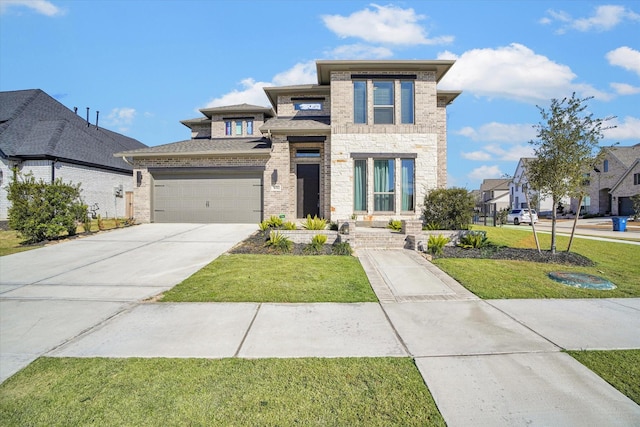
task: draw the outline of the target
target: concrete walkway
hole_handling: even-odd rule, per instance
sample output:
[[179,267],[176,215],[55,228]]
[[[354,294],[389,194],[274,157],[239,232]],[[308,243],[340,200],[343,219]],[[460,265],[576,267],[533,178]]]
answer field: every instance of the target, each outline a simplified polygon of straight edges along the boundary
[[[640,348],[640,299],[538,300],[480,300],[415,252],[402,250],[388,251],[362,250],[358,255],[381,303],[338,304],[216,303],[145,303],[138,300],[153,293],[132,292],[133,299],[73,300],[69,294],[63,294],[93,317],[75,330],[62,330],[57,341],[40,344],[45,329],[36,324],[18,324],[2,309],[2,362],[4,366],[6,341],[27,355],[23,365],[39,355],[81,357],[188,357],[219,358],[392,356],[413,358],[449,426],[505,425],[640,425],[640,407],[561,350]],[[75,285],[67,285],[49,276],[26,286],[8,285],[0,300],[0,304],[9,303],[14,313],[42,309],[61,302],[37,286],[80,286],[79,269],[60,275]],[[160,277],[164,267],[169,275],[180,263],[163,266],[159,262],[154,273]],[[117,284],[109,282],[98,286],[129,286],[132,281],[123,276]],[[94,273],[105,269],[91,264],[83,267]],[[175,243],[183,233],[160,240]],[[123,266],[124,271],[135,271],[135,266]],[[153,284],[141,279],[142,287]],[[28,292],[29,286],[36,286],[36,292]],[[4,332],[18,326],[19,332]],[[56,319],[55,310],[48,317]],[[196,236],[205,231],[193,230]]]

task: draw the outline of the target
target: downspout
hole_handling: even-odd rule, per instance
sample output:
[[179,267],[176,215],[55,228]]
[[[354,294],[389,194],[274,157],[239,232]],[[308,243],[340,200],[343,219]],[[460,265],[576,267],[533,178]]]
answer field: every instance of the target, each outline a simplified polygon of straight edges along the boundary
[[54,184],[55,180],[55,164],[57,160],[58,159],[53,159],[51,163],[51,184]]

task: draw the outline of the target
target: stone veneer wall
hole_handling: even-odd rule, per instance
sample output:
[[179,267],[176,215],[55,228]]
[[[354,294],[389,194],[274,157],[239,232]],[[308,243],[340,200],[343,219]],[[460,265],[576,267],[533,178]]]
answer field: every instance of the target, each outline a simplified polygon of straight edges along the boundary
[[[414,124],[380,125],[353,123],[353,85],[350,71],[340,71],[331,73],[332,136],[331,141],[331,187],[330,196],[332,220],[344,220],[353,214],[353,161],[350,153],[388,153],[394,157],[401,158],[403,154],[415,153],[415,213],[403,213],[397,210],[393,214],[375,215],[375,220],[386,220],[392,218],[418,218],[421,214],[420,206],[427,191],[434,188],[446,186],[446,103],[444,99],[438,100],[435,71],[409,71],[404,74],[415,74],[414,88],[415,92]],[[368,80],[368,123],[373,123],[373,82]],[[368,191],[368,211],[363,219],[368,220],[374,219],[372,192]],[[367,171],[368,175],[368,188],[372,188],[373,176],[373,160],[369,158]],[[395,94],[395,104],[400,105],[400,81],[396,79]],[[357,72],[361,75],[370,74],[403,74],[396,71],[386,73],[377,71],[371,73]],[[396,163],[396,183],[400,178],[399,159]],[[395,109],[395,122],[400,123],[400,108]],[[397,191],[395,207],[400,207],[400,195]]]

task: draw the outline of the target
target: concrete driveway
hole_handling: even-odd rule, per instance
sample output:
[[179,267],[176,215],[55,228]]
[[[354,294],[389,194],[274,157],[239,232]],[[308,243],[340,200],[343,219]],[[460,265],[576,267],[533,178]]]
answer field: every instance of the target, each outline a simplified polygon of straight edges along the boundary
[[128,308],[136,302],[150,297],[169,289],[189,276],[251,234],[257,227],[252,224],[146,224],[102,233],[0,258],[0,383],[41,355],[50,351]]

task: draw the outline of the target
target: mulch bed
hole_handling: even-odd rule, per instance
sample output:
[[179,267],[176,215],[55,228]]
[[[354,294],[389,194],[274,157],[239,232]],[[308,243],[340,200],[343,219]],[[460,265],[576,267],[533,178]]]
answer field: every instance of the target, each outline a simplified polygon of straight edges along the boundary
[[525,261],[543,263],[553,263],[587,267],[595,265],[590,259],[574,252],[558,252],[554,255],[549,250],[544,250],[540,253],[535,249],[528,249],[490,246],[482,249],[465,249],[458,247],[452,247],[444,246],[442,255],[435,256],[434,258],[461,258],[484,259],[495,259]]
[[[534,249],[525,249],[491,246],[481,249],[465,249],[458,247],[444,246],[442,255],[436,256],[433,258],[460,258],[493,259],[513,260],[543,263],[549,263],[564,264],[578,266],[593,266],[594,264],[591,260],[577,253],[558,252],[554,255],[549,251],[543,251],[540,253]],[[232,254],[256,254],[279,255],[283,253],[265,245],[266,240],[261,232],[257,232],[241,242],[228,252]],[[324,253],[310,253],[307,248],[307,244],[294,244],[292,251],[286,254],[295,255],[331,255],[331,245],[324,244]]]
[[293,244],[291,252],[284,253],[271,247],[265,245],[266,239],[262,232],[257,232],[252,235],[227,252],[231,254],[251,254],[274,255],[280,255],[284,254],[289,255],[332,255],[331,245],[325,244],[324,247],[324,252],[317,253],[315,252],[310,252],[307,248],[307,244]]

